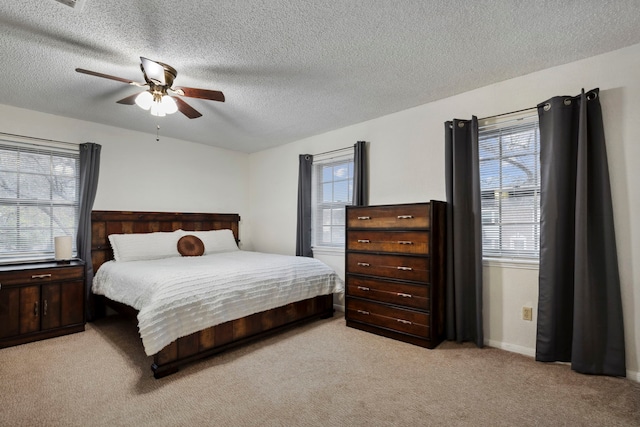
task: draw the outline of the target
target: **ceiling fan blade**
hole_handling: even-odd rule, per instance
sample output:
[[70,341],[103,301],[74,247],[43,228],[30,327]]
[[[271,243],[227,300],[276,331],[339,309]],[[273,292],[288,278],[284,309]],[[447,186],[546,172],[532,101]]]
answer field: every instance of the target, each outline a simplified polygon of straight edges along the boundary
[[173,97],[177,104],[178,110],[190,119],[194,119],[202,116],[202,114],[200,113],[188,104],[185,101],[178,97]]
[[136,94],[131,95],[122,99],[116,102],[118,103],[127,105],[131,105],[135,104],[135,101],[139,94],[140,93],[136,93]]
[[75,71],[81,73],[85,74],[99,77],[113,80],[117,81],[138,86],[143,86],[143,85],[137,82],[119,77],[105,74],[101,73],[80,68],[76,68]]
[[160,64],[156,62],[143,57],[140,57],[143,70],[147,77],[158,84],[162,85],[166,84],[164,67]]
[[220,91],[202,89],[186,87],[179,87],[173,90],[184,96],[189,97],[210,100],[224,102],[225,98],[224,94]]

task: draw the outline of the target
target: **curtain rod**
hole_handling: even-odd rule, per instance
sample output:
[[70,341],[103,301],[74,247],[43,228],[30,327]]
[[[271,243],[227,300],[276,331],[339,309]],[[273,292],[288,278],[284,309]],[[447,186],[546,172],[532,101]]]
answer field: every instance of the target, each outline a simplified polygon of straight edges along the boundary
[[314,154],[314,156],[319,156],[333,153],[350,149],[352,147],[343,147],[343,148],[332,150],[320,153]]
[[80,144],[61,141],[49,139],[42,138],[29,136],[14,134],[4,132],[0,132],[0,135],[12,137],[16,137],[21,138],[28,139],[36,141],[49,142],[68,145],[75,147],[78,147]]
[[478,119],[478,121],[486,120],[499,117],[528,111],[537,109],[537,107],[531,107],[523,109],[514,111],[506,113],[499,114],[482,118]]

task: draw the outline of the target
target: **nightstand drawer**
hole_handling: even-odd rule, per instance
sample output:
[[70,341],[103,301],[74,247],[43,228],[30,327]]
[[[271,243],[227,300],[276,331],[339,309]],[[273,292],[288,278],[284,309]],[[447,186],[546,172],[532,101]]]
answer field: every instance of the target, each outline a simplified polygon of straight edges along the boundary
[[425,283],[429,283],[429,258],[425,257],[420,257],[396,255],[386,255],[355,253],[347,253],[346,258],[347,271],[351,273],[415,281]]
[[405,283],[390,282],[378,279],[347,276],[347,295],[402,306],[423,310],[430,310],[430,292],[429,285],[416,285]]
[[397,331],[428,339],[431,337],[430,330],[430,315],[426,313],[389,306],[383,304],[351,298],[346,299],[347,319],[362,322],[372,325]]
[[387,228],[391,229],[408,228],[430,228],[430,204],[414,204],[412,205],[375,206],[373,207],[353,208],[348,210],[347,215],[347,226],[350,228]]
[[405,253],[410,254],[428,255],[429,251],[429,233],[422,231],[387,231],[360,230],[356,231],[349,231],[347,235],[347,250],[375,252]]
[[33,269],[17,270],[4,272],[0,272],[0,283],[3,287],[12,285],[33,284],[44,283],[77,279],[82,280],[84,276],[84,266],[74,266],[72,267],[61,267],[42,269]]

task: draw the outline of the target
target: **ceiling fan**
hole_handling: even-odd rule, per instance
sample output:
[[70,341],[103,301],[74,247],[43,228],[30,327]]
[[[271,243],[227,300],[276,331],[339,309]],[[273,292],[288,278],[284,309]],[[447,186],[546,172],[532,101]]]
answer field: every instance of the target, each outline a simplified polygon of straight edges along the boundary
[[75,68],[77,72],[118,81],[139,87],[149,87],[143,92],[137,93],[117,101],[117,103],[128,105],[136,104],[146,110],[150,110],[152,115],[161,116],[179,111],[192,120],[203,115],[185,102],[181,97],[187,97],[224,102],[225,98],[223,93],[219,91],[186,87],[172,87],[177,71],[168,64],[140,57],[141,61],[140,66],[146,83],[140,83],[123,78],[79,68]]

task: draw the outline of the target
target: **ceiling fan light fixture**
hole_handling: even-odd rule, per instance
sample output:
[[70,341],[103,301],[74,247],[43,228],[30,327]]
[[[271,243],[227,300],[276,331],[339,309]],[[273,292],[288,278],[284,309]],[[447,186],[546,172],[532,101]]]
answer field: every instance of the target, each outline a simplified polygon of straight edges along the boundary
[[154,103],[153,95],[148,91],[145,91],[141,93],[136,97],[135,102],[139,107],[145,110],[149,110],[152,106]]
[[162,117],[166,116],[166,113],[163,108],[161,104],[157,102],[153,102],[153,103],[150,108],[150,111],[151,115],[155,116]]
[[160,104],[162,109],[163,109],[166,114],[173,114],[179,110],[175,101],[171,96],[165,95],[164,95],[161,100]]

